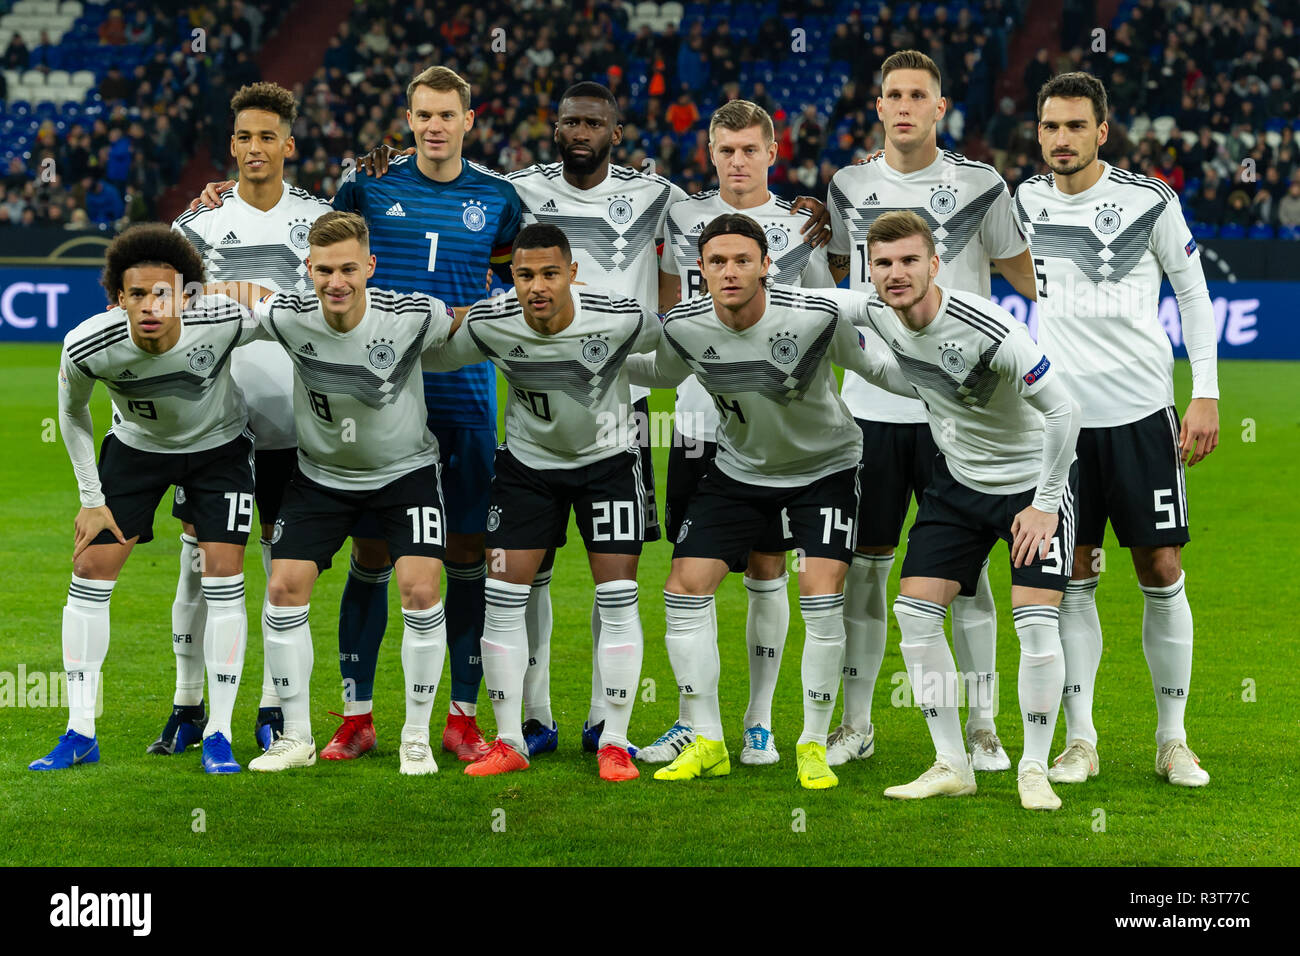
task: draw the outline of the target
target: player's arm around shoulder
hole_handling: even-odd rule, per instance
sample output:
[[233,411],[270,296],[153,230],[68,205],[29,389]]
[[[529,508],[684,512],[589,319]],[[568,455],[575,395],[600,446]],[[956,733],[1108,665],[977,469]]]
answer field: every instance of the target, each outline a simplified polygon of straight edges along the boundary
[[646,325],[658,326],[657,330],[652,327],[642,332],[643,336],[658,335],[652,352],[648,348],[641,354],[629,355],[624,364],[630,384],[653,388],[675,388],[691,374],[691,368],[681,356],[668,338],[667,326],[670,321],[681,320],[680,305],[672,309],[664,316],[663,325],[655,321]]
[[905,375],[893,353],[872,327],[867,317],[867,309],[872,297],[868,293],[844,289],[820,289],[816,293],[834,301],[839,312],[830,354],[831,360],[837,365],[890,392],[909,398],[918,397],[915,389]]
[[[422,351],[422,366],[424,371],[431,372],[453,371],[467,365],[481,363],[487,359],[467,326],[470,322],[489,319],[498,312],[504,296],[492,296],[467,307],[450,308],[438,299],[430,297],[430,310],[436,320],[430,324]],[[443,314],[439,321],[438,310]]]

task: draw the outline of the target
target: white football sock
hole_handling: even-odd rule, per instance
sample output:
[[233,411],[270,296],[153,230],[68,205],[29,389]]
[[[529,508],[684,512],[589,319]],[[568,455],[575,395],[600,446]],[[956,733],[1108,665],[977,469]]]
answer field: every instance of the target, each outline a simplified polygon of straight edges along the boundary
[[314,660],[314,650],[309,625],[309,604],[301,606],[267,606],[263,623],[265,648],[284,716],[284,735],[306,741],[312,738],[310,710],[310,681]]
[[805,624],[805,641],[801,664],[801,678],[804,691],[803,709],[804,717],[803,729],[797,744],[814,743],[825,745],[834,708],[844,656],[845,634],[843,618],[844,597],[842,593],[820,595],[800,596],[800,608]]
[[[259,708],[272,708],[279,707],[280,703],[271,674],[269,662],[264,652],[263,657],[264,661],[262,691]],[[264,538],[260,538],[259,542],[261,546],[261,560],[265,575],[265,582],[269,584],[271,573],[272,549],[272,542]],[[261,618],[265,619],[266,609],[269,605],[269,587],[265,587],[262,605],[262,613]]]
[[525,616],[529,649],[529,664],[524,683],[524,721],[535,719],[549,730],[554,722],[551,704],[549,679],[550,647],[553,622],[553,612],[549,587],[553,571],[549,569],[537,574],[533,581]]
[[944,631],[945,608],[940,604],[900,595],[892,606],[902,634],[900,647],[912,688],[913,698],[924,714],[938,757],[951,767],[961,769],[969,765],[959,715],[958,673]]
[[484,629],[481,643],[484,681],[496,720],[499,738],[525,757],[529,754],[522,733],[522,706],[523,684],[528,658],[528,641],[525,618],[531,587],[489,578],[485,581],[485,606]]
[[722,724],[718,697],[719,665],[714,597],[677,594],[665,591],[666,636],[665,643],[680,694],[688,699],[688,712],[695,722],[691,725],[697,735],[713,741],[722,740]]
[[69,714],[68,729],[88,737],[95,737],[95,723],[102,669],[109,643],[110,621],[109,605],[115,582],[81,578],[74,574],[71,578],[68,595],[62,618],[62,645]]
[[247,620],[244,593],[244,574],[222,577],[204,577],[202,581],[203,596],[207,607],[204,641],[204,649],[208,678],[208,718],[204,733],[205,738],[219,732],[225,735],[227,742],[232,740],[232,716],[246,651],[247,637]]
[[997,631],[996,608],[988,575],[987,558],[980,573],[975,596],[968,597],[958,595],[951,604],[952,622],[952,646],[965,686],[968,711],[965,729],[968,736],[976,730],[995,731],[994,716],[997,710],[996,689],[996,649]]
[[204,684],[204,663],[203,640],[206,610],[201,589],[201,552],[194,537],[182,532],[177,586],[172,608],[172,629],[173,649],[176,660],[176,685],[173,705],[192,706],[202,703]]
[[594,727],[604,719],[604,686],[600,672],[599,646],[601,641],[601,619],[596,601],[593,597],[590,619],[590,628],[592,636],[592,653],[591,692],[587,722],[589,727]]
[[601,749],[609,745],[628,747],[627,730],[639,685],[644,643],[638,608],[638,586],[635,580],[617,580],[597,585],[595,589],[596,602],[601,620],[600,671],[604,685],[604,727],[600,740]]
[[1023,754],[1018,766],[1019,773],[1035,763],[1046,773],[1061,700],[1061,688],[1064,681],[1065,667],[1059,632],[1059,610],[1049,605],[1029,605],[1013,609],[1014,626],[1020,643],[1018,690],[1024,736]]
[[743,723],[746,728],[760,724],[770,730],[772,726],[771,710],[789,625],[788,574],[784,573],[779,578],[767,580],[744,577],[747,599],[746,638],[749,666],[749,700]]
[[418,610],[402,609],[404,625],[401,655],[406,691],[406,716],[402,734],[403,740],[414,734],[422,734],[427,741],[434,699],[436,695],[447,648],[445,613],[440,601],[428,609]]
[[895,555],[871,555],[858,553],[854,555],[846,576],[844,618],[846,635],[844,664],[842,670],[844,690],[842,723],[865,735],[871,726],[871,708],[874,689],[886,649],[887,631],[887,586]]
[[1167,587],[1141,588],[1145,596],[1143,623],[1143,649],[1152,678],[1158,714],[1157,743],[1160,747],[1172,740],[1186,740],[1184,717],[1191,679],[1193,642],[1193,620],[1185,589],[1185,573],[1181,573],[1178,581]]
[[1060,635],[1065,661],[1065,673],[1062,703],[1065,716],[1066,741],[1083,740],[1096,747],[1097,734],[1092,717],[1095,683],[1103,649],[1102,632],[1095,601],[1095,593],[1100,577],[1068,581],[1060,608]]

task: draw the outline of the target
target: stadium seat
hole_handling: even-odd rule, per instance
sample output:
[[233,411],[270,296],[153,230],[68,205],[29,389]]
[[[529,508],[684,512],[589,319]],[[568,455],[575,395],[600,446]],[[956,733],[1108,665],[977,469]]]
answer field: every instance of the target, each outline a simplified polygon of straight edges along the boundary
[[1276,236],[1273,227],[1265,224],[1256,224],[1251,227],[1248,233],[1247,237],[1251,239],[1272,239]]
[[1238,224],[1228,223],[1219,228],[1218,238],[1223,239],[1241,239],[1245,237],[1246,233],[1245,228]]
[[1300,240],[1300,226],[1284,226],[1279,229],[1278,238],[1286,240]]
[[30,88],[46,86],[46,75],[43,71],[34,69],[23,71],[21,79],[22,85]]
[[1272,150],[1276,151],[1282,140],[1281,132],[1271,129],[1264,133],[1264,139],[1267,146]]
[[1174,117],[1166,115],[1156,117],[1153,121],[1151,125],[1159,142],[1163,144],[1167,142],[1173,129],[1176,125],[1176,121]]
[[1191,231],[1194,238],[1198,240],[1204,240],[1216,238],[1218,234],[1218,228],[1213,224],[1201,222],[1194,222],[1191,226]]
[[1243,131],[1238,134],[1239,140],[1246,151],[1253,150],[1256,144],[1257,139],[1254,133],[1247,131]]
[[65,0],[59,7],[59,12],[66,15],[70,15],[78,19],[83,14],[83,5],[77,0]]

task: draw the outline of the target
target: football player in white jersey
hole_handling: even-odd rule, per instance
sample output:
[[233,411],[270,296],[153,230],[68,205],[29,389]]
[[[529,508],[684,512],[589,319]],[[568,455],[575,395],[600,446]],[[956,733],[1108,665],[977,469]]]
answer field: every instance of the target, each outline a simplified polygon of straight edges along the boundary
[[248,768],[271,773],[316,763],[309,699],[313,651],[308,617],[314,584],[364,514],[380,529],[394,564],[405,620],[401,653],[406,695],[406,719],[400,735],[399,772],[420,776],[438,771],[429,740],[429,722],[447,648],[446,619],[438,588],[447,539],[438,442],[427,426],[421,371],[423,353],[444,343],[457,322],[451,309],[439,299],[419,293],[402,293],[366,287],[376,268],[365,220],[357,214],[335,210],[319,218],[310,230],[309,267],[315,294],[270,291],[245,283],[236,291],[251,306],[262,333],[293,358],[294,418],[299,457],[276,526],[277,533],[265,620],[267,653],[285,717],[283,733]]
[[[1217,447],[1219,430],[1215,323],[1196,244],[1184,221],[1177,195],[1160,180],[1117,169],[1098,160],[1098,148],[1106,142],[1108,106],[1104,85],[1086,73],[1054,76],[1037,94],[1039,143],[1052,174],[1027,179],[1016,191],[1017,212],[1026,229],[1042,285],[1038,294],[1040,344],[1059,361],[1062,375],[1084,411],[1079,442],[1078,542],[1072,580],[1061,608],[1061,634],[1066,656],[1064,703],[1067,747],[1049,773],[1053,782],[1078,783],[1098,774],[1097,735],[1092,719],[1093,691],[1103,645],[1095,598],[1101,567],[1096,561],[1109,519],[1121,546],[1129,549],[1144,598],[1143,647],[1150,671],[1158,714],[1156,773],[1174,785],[1204,786],[1210,778],[1186,743],[1184,717],[1191,676],[1193,628],[1180,552],[1189,539],[1184,463],[1194,465]],[[1181,422],[1174,406],[1171,344],[1158,316],[1161,275],[1167,276],[1176,294],[1192,375],[1192,396]]]
[[[109,644],[109,602],[120,571],[136,543],[153,540],[153,514],[169,486],[185,486],[200,556],[202,597],[207,607],[201,643],[206,660],[211,708],[202,736],[202,764],[207,773],[237,773],[241,769],[231,752],[231,719],[246,646],[247,627],[243,582],[243,557],[253,513],[253,444],[242,399],[229,372],[231,352],[254,331],[244,323],[247,311],[225,296],[192,294],[205,278],[202,258],[189,242],[161,223],[127,229],[107,247],[103,284],[114,307],[79,324],[65,339],[59,374],[59,422],[80,490],[81,509],[75,520],[74,567],[61,627],[70,711],[68,728],[51,754],[30,764],[32,770],[62,769],[100,759],[95,724],[100,672]],[[113,399],[113,424],[101,445],[97,470],[89,402],[96,381],[102,381]]]
[[638,687],[643,650],[636,573],[645,531],[645,489],[641,474],[642,462],[624,362],[629,353],[653,351],[661,339],[659,318],[636,301],[600,287],[569,285],[578,273],[566,232],[554,225],[533,223],[518,232],[513,249],[514,291],[473,305],[462,328],[431,360],[450,369],[489,359],[497,365],[510,387],[503,442],[497,449],[487,525],[489,558],[483,655],[485,680],[497,719],[498,737],[489,753],[466,768],[467,775],[484,776],[528,768],[529,751],[520,715],[530,653],[526,617],[531,590],[540,564],[566,529],[571,508],[588,550],[600,623],[599,667],[604,705],[598,757],[600,778],[615,782],[640,776],[630,757],[627,730]]
[[[669,207],[661,270],[680,283],[681,300],[704,294],[697,239],[707,223],[727,212],[741,212],[758,222],[768,240],[772,281],[803,287],[833,287],[824,247],[813,247],[818,231],[798,231],[799,219],[792,219],[793,205],[768,191],[768,170],[775,162],[777,150],[771,118],[761,106],[745,100],[732,100],[718,108],[711,117],[709,131],[710,157],[718,173],[719,188],[691,196]],[[784,543],[779,526],[774,525],[770,541],[761,542],[736,570],[743,570],[748,606],[746,625],[750,696],[743,723],[742,764],[771,764],[779,759],[772,730],[771,709],[789,623],[789,608]],[[675,539],[689,501],[715,454],[719,415],[711,397],[692,375],[676,390],[675,431],[669,458],[664,520],[669,539]],[[636,755],[639,761],[669,763],[694,738],[687,695],[679,695],[679,713],[674,725]]]
[[913,783],[886,789],[885,796],[904,799],[973,794],[977,786],[958,715],[963,686],[943,631],[947,608],[959,592],[971,594],[998,537],[1010,544],[1013,618],[1021,647],[1018,687],[1026,747],[1017,772],[1021,804],[1028,809],[1058,809],[1060,803],[1047,781],[1047,767],[1065,668],[1058,629],[1058,608],[1071,571],[1076,473],[1072,468],[1080,412],[1051,360],[1008,312],[977,295],[939,286],[940,262],[929,227],[916,213],[901,209],[876,218],[868,233],[868,264],[876,292],[865,313],[872,327],[891,346],[902,370],[924,401],[938,454],[908,539],[895,613],[902,635],[901,648],[914,698],[922,710],[936,748],[936,763]]
[[840,397],[831,363],[855,370],[886,387],[914,394],[883,344],[853,327],[868,297],[843,290],[814,291],[763,282],[770,267],[764,230],[744,214],[730,213],[712,220],[699,236],[700,262],[710,293],[676,306],[664,320],[664,341],[654,356],[632,356],[627,364],[634,380],[661,387],[676,387],[692,372],[712,395],[721,415],[717,454],[688,505],[675,544],[672,568],[665,589],[667,646],[680,693],[687,694],[696,737],[670,764],[654,773],[657,780],[678,780],[728,775],[730,768],[718,700],[719,663],[713,593],[737,562],[745,559],[775,521],[801,555],[800,604],[806,630],[803,654],[804,728],[796,747],[799,784],[808,789],[828,789],[839,782],[826,763],[826,743],[843,654],[843,583],[855,541],[861,434]]
[[[943,286],[989,296],[992,260],[1021,294],[1033,299],[1035,278],[1026,242],[1016,223],[1010,196],[1003,178],[990,166],[938,148],[936,127],[946,110],[939,69],[931,58],[913,49],[894,53],[882,65],[881,95],[875,104],[885,129],[885,153],[864,164],[845,167],[832,177],[828,201],[832,214],[831,269],[837,281],[849,275],[851,289],[872,290],[866,254],[867,231],[876,217],[893,209],[911,209],[931,226],[940,256]],[[869,757],[875,750],[870,707],[887,637],[887,585],[899,536],[913,496],[919,504],[937,453],[922,402],[890,395],[846,374],[843,395],[863,431],[865,465],[876,493],[864,497],[857,549],[845,586],[846,647],[843,718],[833,734],[827,756],[832,765]],[[962,671],[972,683],[966,726],[967,744],[977,771],[1009,770],[1010,762],[996,734],[996,610],[985,570],[974,594],[953,601],[953,643]]]
[[[307,233],[314,220],[332,208],[328,203],[283,181],[284,165],[296,148],[291,130],[297,111],[293,93],[271,82],[242,86],[230,100],[234,121],[230,150],[240,172],[237,182],[220,193],[221,205],[213,208],[201,204],[179,216],[172,225],[200,251],[212,281],[250,281],[268,289],[303,292],[311,289],[304,262],[308,250]],[[269,580],[274,525],[296,458],[292,413],[292,370],[289,358],[275,342],[251,342],[231,355],[232,376],[244,397],[255,442],[256,496],[263,570]],[[202,701],[204,615],[191,506],[179,488],[172,513],[184,523],[177,590],[172,609],[172,636],[177,670],[172,712],[161,734],[147,749],[152,754],[175,754],[200,738],[204,717]],[[263,751],[283,729],[283,715],[265,658],[262,691],[255,727],[256,740]]]

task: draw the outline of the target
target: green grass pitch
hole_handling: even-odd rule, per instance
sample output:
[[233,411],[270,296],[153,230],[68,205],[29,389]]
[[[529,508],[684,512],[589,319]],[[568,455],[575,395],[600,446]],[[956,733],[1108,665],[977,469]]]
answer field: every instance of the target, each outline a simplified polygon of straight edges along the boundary
[[[738,764],[740,721],[747,695],[743,589],[734,575],[719,591],[722,704],[734,769],[726,780],[669,784],[643,778],[620,786],[602,783],[578,739],[588,700],[590,578],[579,542],[561,553],[554,578],[553,699],[562,737],[559,751],[506,778],[471,779],[448,754],[432,778],[402,778],[394,747],[403,714],[396,587],[379,670],[375,707],[380,753],[352,763],[274,775],[204,776],[195,750],[171,759],[144,755],[169,711],[174,673],[168,635],[178,547],[175,524],[160,509],[155,542],[135,550],[114,593],[99,765],[58,773],[30,773],[25,764],[47,751],[66,724],[63,708],[0,706],[0,863],[33,865],[486,864],[1293,865],[1300,861],[1294,768],[1297,737],[1294,542],[1300,442],[1300,363],[1223,362],[1222,447],[1187,476],[1194,541],[1184,555],[1198,648],[1188,718],[1190,741],[1214,779],[1199,792],[1169,787],[1153,774],[1155,712],[1140,641],[1141,599],[1128,556],[1110,539],[1098,599],[1106,642],[1096,701],[1102,773],[1088,785],[1060,788],[1065,807],[1055,814],[1032,814],[1018,807],[1014,772],[981,776],[976,797],[905,804],[883,799],[882,788],[914,778],[933,757],[920,715],[890,702],[902,667],[895,625],[875,697],[876,756],[841,769],[838,789],[806,793],[794,781],[794,744],[801,725],[799,668],[802,628],[792,581],[792,621],[773,718],[781,763],[755,769]],[[0,679],[61,670],[59,620],[68,580],[76,493],[63,445],[54,433],[56,345],[7,345],[0,351],[3,613],[0,619]],[[648,546],[640,567],[647,690],[634,711],[631,739],[646,744],[673,722],[677,698],[664,646],[662,597],[671,548],[663,542]],[[347,556],[322,578],[311,604],[316,648],[312,714],[319,745],[333,732],[340,695],[335,653],[337,607]],[[1000,733],[1015,763],[1022,745],[1015,694],[1018,650],[1009,612],[1006,548],[999,544],[990,572],[999,603]],[[264,587],[254,540],[247,565],[252,632],[235,723],[235,754],[243,763],[255,755],[251,732],[263,664],[256,619]],[[1190,390],[1187,366],[1176,370],[1180,410]],[[109,418],[102,388],[93,408],[101,432]],[[444,676],[434,717],[438,732],[450,682]],[[668,450],[656,449],[658,488],[662,491]],[[483,701],[485,732],[494,724]]]

